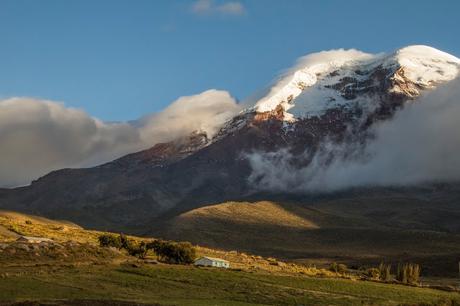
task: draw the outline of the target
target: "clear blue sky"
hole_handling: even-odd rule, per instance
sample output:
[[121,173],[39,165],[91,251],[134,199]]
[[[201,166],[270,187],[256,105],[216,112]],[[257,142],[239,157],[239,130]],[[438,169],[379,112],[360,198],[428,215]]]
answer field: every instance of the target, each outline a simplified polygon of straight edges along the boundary
[[240,1],[244,11],[237,13],[226,13],[219,9],[230,1],[215,0],[208,12],[193,12],[194,1],[44,0],[0,0],[0,98],[15,96],[29,96],[65,102],[69,106],[82,108],[92,115],[105,120],[130,120],[161,109],[180,96],[194,94],[212,88],[229,90],[237,99],[243,99],[266,85],[283,69],[289,67],[298,57],[311,52],[337,48],[355,48],[369,52],[389,51],[410,44],[427,44],[460,57],[460,1],[380,1],[342,1],[268,0]]

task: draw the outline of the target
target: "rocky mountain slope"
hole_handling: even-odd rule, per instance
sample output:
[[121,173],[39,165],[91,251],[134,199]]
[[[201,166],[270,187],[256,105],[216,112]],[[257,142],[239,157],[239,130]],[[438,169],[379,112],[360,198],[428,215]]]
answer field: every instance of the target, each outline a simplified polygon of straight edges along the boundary
[[0,207],[29,212],[56,218],[65,218],[92,228],[119,230],[144,231],[147,225],[169,218],[198,207],[222,201],[244,199],[259,196],[269,199],[272,195],[260,192],[248,179],[253,172],[246,156],[252,152],[275,152],[282,150],[299,157],[291,161],[300,167],[308,165],[326,140],[335,143],[353,143],[364,144],[371,135],[370,128],[377,122],[388,120],[407,103],[413,102],[424,92],[455,78],[459,71],[460,59],[435,49],[424,46],[410,46],[390,54],[372,55],[353,50],[343,51],[322,52],[305,57],[290,71],[271,87],[265,95],[249,104],[246,109],[225,124],[213,139],[201,131],[192,131],[189,137],[181,138],[169,143],[158,144],[147,150],[132,154],[100,166],[86,169],[65,169],[53,172],[35,181],[31,185],[10,190],[0,190]]

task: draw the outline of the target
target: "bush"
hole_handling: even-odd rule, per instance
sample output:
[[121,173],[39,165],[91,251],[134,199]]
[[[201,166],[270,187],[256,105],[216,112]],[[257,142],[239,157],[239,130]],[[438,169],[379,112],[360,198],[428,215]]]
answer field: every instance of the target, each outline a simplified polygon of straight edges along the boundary
[[126,244],[126,251],[127,249],[129,255],[139,257],[137,258],[145,259],[147,255],[148,250],[147,243],[143,242],[143,241],[138,244],[134,242],[130,241],[129,240]]
[[396,279],[402,283],[407,284],[418,284],[420,279],[420,275],[421,269],[419,265],[418,264],[408,263],[400,264],[398,266],[397,272]]
[[330,265],[329,270],[336,273],[345,274],[348,270],[347,266],[344,264],[338,264],[335,262],[334,262]]
[[28,220],[27,220],[24,222],[28,225],[31,225],[32,223],[32,221]]
[[380,277],[380,272],[378,268],[371,268],[367,269],[365,273],[366,275],[367,276],[374,279],[379,279]]
[[346,273],[348,270],[347,266],[344,264],[338,264],[338,272],[342,274]]
[[107,234],[103,234],[98,237],[99,243],[101,247],[114,247],[120,249],[122,248],[122,243],[120,237],[117,237],[113,235]]
[[168,263],[183,264],[189,264],[193,263],[196,257],[196,252],[194,247],[190,243],[186,242],[175,243],[166,241],[157,240],[148,244],[146,248],[154,250],[160,260]]
[[101,247],[114,247],[127,250],[128,254],[143,259],[147,257],[148,250],[153,250],[157,255],[160,260],[170,263],[183,264],[188,264],[193,263],[196,256],[195,248],[188,242],[182,242],[178,243],[158,240],[148,243],[142,241],[139,243],[130,239],[125,235],[121,233],[118,237],[116,236],[106,234],[99,236],[99,242]]
[[127,250],[130,248],[130,242],[128,238],[122,233],[121,232],[119,238],[120,240],[121,248],[123,248]]
[[120,249],[126,249],[129,255],[134,256],[141,258],[145,258],[147,254],[148,250],[146,242],[137,243],[133,241],[128,239],[123,233],[118,236],[107,234],[103,234],[98,237],[99,242],[101,247],[114,247]]
[[334,262],[330,264],[329,270],[332,272],[333,272],[337,273],[338,271],[338,264],[335,262]]

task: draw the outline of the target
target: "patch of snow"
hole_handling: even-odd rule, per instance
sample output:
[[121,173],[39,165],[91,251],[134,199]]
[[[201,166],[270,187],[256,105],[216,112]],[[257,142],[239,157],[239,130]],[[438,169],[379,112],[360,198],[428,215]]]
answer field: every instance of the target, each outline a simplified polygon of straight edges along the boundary
[[270,90],[267,96],[258,101],[254,107],[257,112],[264,112],[273,111],[280,103],[286,112],[294,106],[293,101],[307,88],[312,86],[317,83],[319,77],[335,70],[350,62],[374,58],[373,55],[354,50],[342,50],[325,51],[311,54],[304,57],[300,58],[296,66],[288,71]]

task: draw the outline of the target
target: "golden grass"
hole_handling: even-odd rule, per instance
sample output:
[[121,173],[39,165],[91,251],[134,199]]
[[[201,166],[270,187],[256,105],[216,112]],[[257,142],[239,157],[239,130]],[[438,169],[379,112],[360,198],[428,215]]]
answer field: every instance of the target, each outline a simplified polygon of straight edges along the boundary
[[271,225],[303,229],[314,229],[319,227],[312,221],[297,215],[287,210],[277,203],[266,201],[254,202],[256,203],[244,202],[228,202],[196,209],[183,214],[177,219],[182,223],[186,223],[196,219],[209,219],[225,221],[231,220],[237,223],[253,225]]
[[[59,221],[31,215],[8,211],[0,211],[0,226],[10,231],[19,235],[50,238],[57,242],[74,241],[82,243],[89,243],[98,244],[98,236],[104,232],[97,231],[85,230],[76,224],[66,221]],[[13,235],[11,235],[4,240],[12,240],[16,239]]]
[[[75,224],[65,221],[58,221],[36,216],[7,211],[0,211],[0,227],[4,227],[3,235],[0,234],[0,241],[12,241],[17,239],[17,235],[21,235],[50,238],[57,242],[75,241],[82,243],[98,244],[98,237],[102,234],[108,234],[106,232],[86,230]],[[290,274],[315,276],[316,275],[333,277],[338,275],[327,270],[290,263],[285,263],[273,258],[266,258],[234,251],[229,252],[225,251],[196,246],[198,256],[209,256],[222,258],[229,261],[232,268],[247,271],[254,271],[278,274]],[[268,208],[272,213],[274,209],[282,211],[272,203],[268,202],[259,202],[254,209]],[[284,222],[292,222],[297,225],[302,224],[307,227],[308,224],[295,219],[287,213],[284,213],[283,218]],[[144,238],[129,236],[133,239],[138,240],[149,240],[153,238]],[[251,212],[253,208],[248,205],[241,205],[241,209],[249,209]]]

